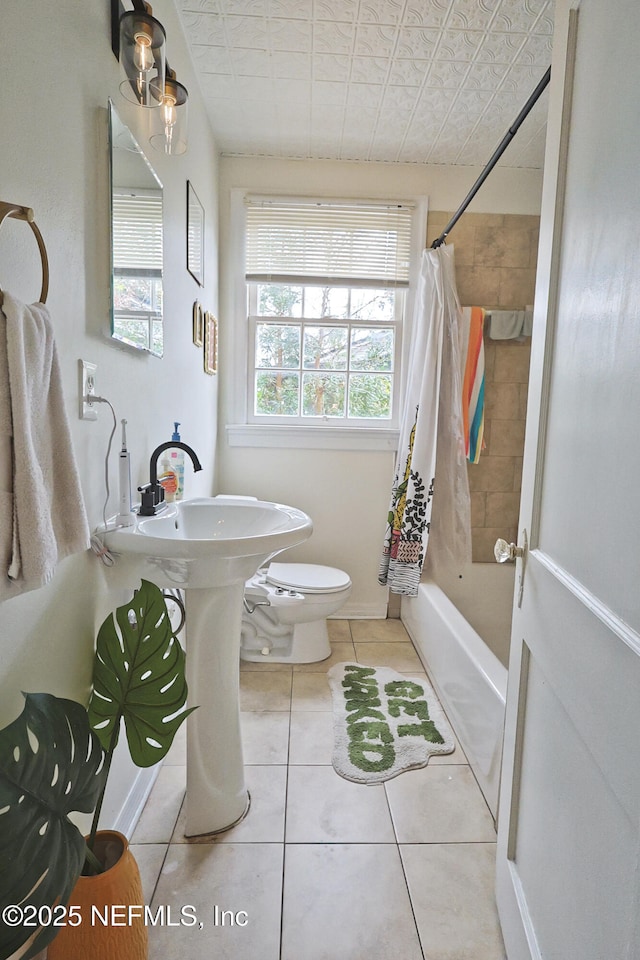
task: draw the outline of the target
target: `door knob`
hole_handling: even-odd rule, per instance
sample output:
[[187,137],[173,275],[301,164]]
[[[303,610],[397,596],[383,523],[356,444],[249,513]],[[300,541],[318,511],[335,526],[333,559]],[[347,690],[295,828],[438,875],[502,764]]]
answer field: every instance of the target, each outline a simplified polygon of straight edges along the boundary
[[497,562],[502,563],[509,561],[514,561],[520,557],[522,561],[519,577],[517,603],[519,608],[522,603],[523,592],[527,561],[528,546],[528,538],[526,528],[522,533],[523,546],[519,546],[513,543],[509,543],[500,537],[496,542],[494,548],[494,555]]
[[515,560],[515,559],[523,556],[524,552],[524,548],[508,542],[500,537],[496,542],[494,548],[494,555],[497,562],[502,563]]

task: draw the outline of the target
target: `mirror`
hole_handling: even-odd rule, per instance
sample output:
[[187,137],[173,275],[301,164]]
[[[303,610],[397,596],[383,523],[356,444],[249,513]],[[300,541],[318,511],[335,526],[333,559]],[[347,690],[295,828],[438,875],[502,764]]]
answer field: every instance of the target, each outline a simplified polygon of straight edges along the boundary
[[150,352],[157,357],[163,355],[163,196],[162,184],[130,131],[117,114],[113,102],[109,100],[110,185],[111,189],[111,272],[112,286],[111,333],[113,338],[132,347]]

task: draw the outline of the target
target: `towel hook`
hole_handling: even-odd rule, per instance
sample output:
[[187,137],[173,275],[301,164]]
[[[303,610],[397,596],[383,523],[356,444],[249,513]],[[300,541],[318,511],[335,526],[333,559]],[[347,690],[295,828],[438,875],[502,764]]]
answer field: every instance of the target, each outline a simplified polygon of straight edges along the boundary
[[22,220],[28,223],[36,239],[40,253],[42,266],[42,286],[39,301],[44,304],[48,293],[49,277],[49,270],[48,259],[45,245],[40,231],[35,222],[33,209],[20,205],[0,201],[0,227],[6,217]]

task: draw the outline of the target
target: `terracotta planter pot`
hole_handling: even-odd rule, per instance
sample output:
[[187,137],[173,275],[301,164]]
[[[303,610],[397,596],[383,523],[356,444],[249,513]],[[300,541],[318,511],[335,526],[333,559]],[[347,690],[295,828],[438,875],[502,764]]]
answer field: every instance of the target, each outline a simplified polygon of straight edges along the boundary
[[99,831],[96,838],[95,853],[107,869],[100,875],[79,878],[72,892],[67,908],[76,907],[80,909],[71,912],[71,916],[82,916],[79,925],[63,927],[48,948],[47,960],[148,960],[148,935],[144,920],[144,903],[138,866],[130,850],[125,836],[115,831]]

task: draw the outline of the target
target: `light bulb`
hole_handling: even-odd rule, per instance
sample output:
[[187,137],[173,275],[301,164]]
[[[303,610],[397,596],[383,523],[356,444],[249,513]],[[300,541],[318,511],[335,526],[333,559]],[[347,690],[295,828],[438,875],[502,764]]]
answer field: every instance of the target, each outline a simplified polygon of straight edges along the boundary
[[136,69],[141,73],[145,73],[152,69],[154,62],[153,52],[151,48],[151,38],[142,32],[135,34],[135,47],[133,55],[133,59]]
[[163,121],[166,129],[174,126],[177,120],[176,100],[173,97],[165,95],[163,98],[162,103]]

